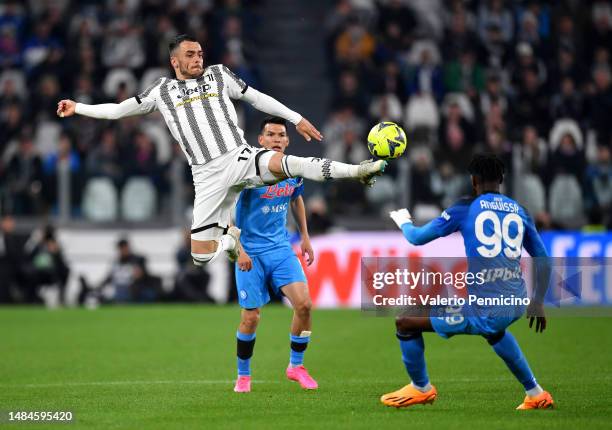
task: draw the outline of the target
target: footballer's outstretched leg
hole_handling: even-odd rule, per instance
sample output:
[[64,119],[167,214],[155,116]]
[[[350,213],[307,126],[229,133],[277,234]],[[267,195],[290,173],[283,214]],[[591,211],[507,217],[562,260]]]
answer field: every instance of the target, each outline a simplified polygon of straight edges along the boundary
[[374,184],[376,176],[382,175],[388,163],[383,160],[367,160],[358,165],[348,164],[317,157],[301,157],[290,155],[285,155],[278,153],[270,159],[268,167],[273,174],[280,178],[302,177],[308,179],[321,182],[332,179],[343,179],[347,178],[357,179],[364,184],[370,186]]
[[425,317],[399,317],[396,321],[397,337],[399,341],[402,355],[402,360],[407,372],[411,378],[411,383],[396,391],[381,396],[381,402],[386,405],[399,408],[411,406],[417,404],[432,404],[437,395],[437,390],[430,382],[427,372],[424,354],[424,343],[422,335],[423,331],[433,331],[429,318]]
[[507,331],[503,331],[491,336],[487,337],[487,340],[499,357],[502,358],[510,370],[517,379],[525,388],[526,396],[523,403],[519,405],[516,409],[522,410],[529,409],[544,409],[554,407],[554,402],[551,395],[547,392],[543,390],[536,380],[521,349],[513,335]]

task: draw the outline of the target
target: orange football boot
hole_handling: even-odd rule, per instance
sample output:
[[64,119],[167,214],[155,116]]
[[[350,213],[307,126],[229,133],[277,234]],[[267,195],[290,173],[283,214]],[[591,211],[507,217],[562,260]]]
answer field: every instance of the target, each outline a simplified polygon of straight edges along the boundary
[[392,406],[397,408],[406,407],[418,404],[432,404],[436,398],[437,394],[436,388],[432,385],[432,388],[426,392],[422,392],[415,388],[411,383],[398,390],[384,395],[380,399],[382,403],[388,406]]
[[522,404],[521,404],[515,409],[519,410],[542,409],[554,408],[554,402],[551,394],[544,390],[543,392],[536,396],[526,396]]

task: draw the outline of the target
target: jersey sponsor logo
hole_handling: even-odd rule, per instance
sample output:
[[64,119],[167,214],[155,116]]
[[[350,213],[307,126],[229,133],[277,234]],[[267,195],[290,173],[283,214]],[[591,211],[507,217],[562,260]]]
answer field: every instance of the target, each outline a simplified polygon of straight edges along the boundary
[[194,97],[186,99],[185,99],[181,102],[178,103],[175,107],[177,108],[189,103],[200,100],[205,99],[212,97],[218,97],[218,93],[211,93],[209,94],[204,94]]
[[213,87],[209,84],[205,84],[197,86],[194,88],[179,88],[180,94],[176,97],[181,98],[190,97],[191,95],[196,94],[203,92],[205,93]]
[[272,199],[278,197],[284,197],[292,195],[296,187],[292,186],[287,183],[281,187],[277,184],[272,185],[267,187],[266,191],[261,196],[261,198],[268,199]]
[[287,209],[287,203],[283,203],[281,204],[269,206],[267,205],[262,207],[261,210],[264,214],[273,213],[281,213],[286,211]]

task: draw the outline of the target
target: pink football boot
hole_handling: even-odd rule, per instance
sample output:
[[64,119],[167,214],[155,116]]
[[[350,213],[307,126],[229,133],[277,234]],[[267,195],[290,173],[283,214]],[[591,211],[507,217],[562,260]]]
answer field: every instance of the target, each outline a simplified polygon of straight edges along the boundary
[[311,377],[306,369],[303,365],[298,366],[294,367],[289,366],[286,371],[287,379],[299,382],[302,388],[312,390],[319,388],[317,382]]
[[240,393],[244,393],[252,391],[251,390],[251,376],[239,376],[237,380],[234,388],[234,392]]

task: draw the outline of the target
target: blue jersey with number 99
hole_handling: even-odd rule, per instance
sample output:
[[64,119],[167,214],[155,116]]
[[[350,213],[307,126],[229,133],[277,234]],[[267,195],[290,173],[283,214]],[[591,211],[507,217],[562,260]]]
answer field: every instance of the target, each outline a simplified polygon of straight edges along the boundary
[[404,236],[413,244],[420,245],[458,231],[462,234],[470,272],[482,274],[484,285],[477,285],[477,297],[499,297],[499,295],[521,297],[526,297],[525,284],[521,275],[520,258],[524,247],[532,257],[547,257],[546,250],[531,218],[521,206],[510,198],[499,193],[491,192],[472,198],[462,199],[448,208],[437,218],[422,227],[416,227],[409,223],[402,226]]

